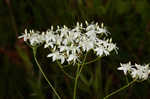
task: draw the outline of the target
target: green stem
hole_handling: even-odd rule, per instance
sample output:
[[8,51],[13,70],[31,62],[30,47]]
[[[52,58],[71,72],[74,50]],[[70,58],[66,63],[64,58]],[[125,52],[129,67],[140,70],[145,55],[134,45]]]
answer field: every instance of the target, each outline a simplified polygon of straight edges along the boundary
[[37,47],[33,47],[33,50],[34,58],[39,69],[42,74],[49,85],[52,89],[55,94],[58,98],[59,99],[61,99],[59,95],[55,89],[46,76],[39,63],[38,62],[37,57],[36,59],[36,55]]
[[123,90],[131,85],[135,82],[136,82],[137,79],[135,79],[126,85],[115,91],[104,97],[104,99],[106,99],[115,94]]
[[[83,63],[82,64],[78,64],[76,75],[75,79],[74,90],[73,99],[76,99],[76,95],[77,85],[78,79],[82,70],[84,65],[85,65],[85,62],[88,52],[87,52],[83,60]],[[81,65],[81,69],[80,67]]]
[[[74,77],[69,74],[64,70],[64,65],[63,67],[57,59],[57,63],[62,72],[68,77],[73,80],[75,80],[75,77]],[[81,80],[82,82],[87,85],[88,84],[84,81],[83,80],[82,78]],[[80,74],[81,72],[81,71],[83,67],[83,65],[81,69],[80,70]]]
[[77,86],[77,82],[79,77],[78,73],[79,75],[79,71],[80,65],[78,65],[76,73],[75,81],[74,88],[73,99],[76,99],[76,94]]
[[57,63],[60,68],[65,75],[72,79],[76,79],[70,75],[64,70],[62,65],[61,65],[59,61],[57,61]]
[[129,83],[127,75],[126,74],[126,79],[127,85]]

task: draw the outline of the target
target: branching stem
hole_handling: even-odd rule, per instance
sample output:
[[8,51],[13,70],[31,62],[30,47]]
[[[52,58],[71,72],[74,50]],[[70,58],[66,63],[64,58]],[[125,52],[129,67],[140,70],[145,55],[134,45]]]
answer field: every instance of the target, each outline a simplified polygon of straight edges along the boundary
[[55,89],[46,76],[39,63],[38,62],[37,57],[36,59],[36,55],[37,47],[33,47],[32,49],[33,49],[34,58],[39,69],[45,79],[49,85],[52,89],[55,94],[58,98],[59,99],[61,99],[59,95]]
[[115,91],[111,93],[104,97],[104,99],[106,99],[115,94],[123,90],[131,85],[137,81],[137,79],[135,79],[126,85]]

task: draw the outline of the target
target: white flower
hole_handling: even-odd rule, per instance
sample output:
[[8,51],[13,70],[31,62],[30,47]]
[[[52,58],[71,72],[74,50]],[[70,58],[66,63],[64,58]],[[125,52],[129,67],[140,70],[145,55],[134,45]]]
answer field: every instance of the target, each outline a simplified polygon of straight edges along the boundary
[[60,52],[61,52],[65,51],[69,49],[68,46],[64,45],[66,46],[59,46],[60,50]]
[[68,62],[73,61],[75,63],[78,57],[74,54],[70,54],[67,60]]
[[30,43],[32,46],[36,46],[38,44],[42,43],[41,35],[37,34],[38,33],[33,33],[29,39]]
[[134,68],[132,68],[132,70],[131,74],[132,78],[135,78],[139,76],[138,72],[141,72],[139,71]]
[[55,31],[58,33],[60,32],[60,37],[64,37],[64,36],[68,35],[69,29],[69,28],[64,25],[63,28],[62,28],[57,27],[59,28]]
[[57,52],[54,52],[47,55],[47,57],[52,57],[53,62],[54,61],[58,59],[60,59],[60,54],[57,50]]
[[25,33],[17,38],[24,38],[24,41],[27,42],[27,41],[31,44],[29,45],[36,46],[42,44],[44,45],[44,48],[50,48],[51,52],[48,55],[48,57],[52,57],[52,61],[60,60],[62,65],[65,61],[66,60],[69,64],[71,60],[72,61],[75,63],[76,63],[80,62],[79,58],[80,58],[81,53],[86,53],[90,50],[91,50],[95,51],[97,56],[108,55],[109,55],[112,50],[116,50],[117,49],[116,45],[111,42],[111,40],[107,39],[105,39],[107,35],[103,35],[103,34],[107,34],[107,30],[105,29],[103,25],[102,26],[101,28],[98,24],[99,23],[93,24],[94,23],[90,24],[88,22],[84,22],[86,23],[86,26],[85,26],[81,23],[77,22],[77,25],[73,28],[68,28],[68,27],[64,25],[63,27],[57,26],[57,28],[58,29],[54,30],[53,26],[45,32],[42,32],[30,30],[28,34],[27,30],[25,30]]
[[131,78],[136,78],[140,80],[144,80],[148,79],[148,77],[150,73],[149,70],[150,72],[149,64],[142,66],[143,65],[134,64],[136,65],[131,65],[130,61],[129,63],[125,64],[121,64],[121,67],[118,68],[118,70],[123,70],[123,71],[126,76],[127,72],[133,77]]
[[48,54],[47,58],[48,57],[52,57],[52,61],[59,60],[61,60],[61,64],[63,64],[65,61],[65,56],[64,55],[59,53],[60,52],[55,51],[57,52],[55,52]]
[[25,42],[29,41],[32,46],[35,46],[41,44],[45,41],[45,36],[44,32],[40,34],[39,33],[41,32],[37,31],[35,32],[34,30],[30,30],[28,34],[27,31],[27,29],[25,29],[25,33],[21,36],[17,37],[20,38],[24,38],[24,39]]
[[91,31],[86,32],[86,34],[91,40],[95,40],[96,38],[96,34],[94,30],[89,30]]
[[96,28],[94,24],[91,24],[86,27],[86,31],[95,30],[95,28]]
[[55,40],[56,40],[55,44],[57,45],[61,45],[62,41],[62,38],[58,35],[54,36],[56,37]]
[[17,38],[24,38],[24,41],[26,41],[30,38],[30,34],[27,33],[27,29],[25,29],[25,33]]
[[78,46],[74,46],[72,43],[71,46],[70,45],[69,49],[72,54],[75,54],[80,53],[81,50],[80,50]]
[[96,53],[98,56],[107,55],[105,56],[109,55],[109,51],[108,51],[102,46],[98,46],[100,47],[97,47],[93,50],[97,52]]
[[44,48],[50,47],[53,48],[54,47],[54,43],[50,41],[48,42],[46,42],[44,46]]
[[131,68],[131,62],[128,63],[124,64],[121,64],[120,62],[121,67],[118,67],[118,70],[123,70],[124,74],[126,75],[129,70],[130,72]]
[[60,61],[61,59],[61,63],[62,65],[65,61],[65,57],[66,58],[63,54],[59,56]]
[[55,37],[56,38],[54,33],[55,32],[49,29],[46,31],[45,38],[46,43],[47,42],[51,41],[55,42],[56,41]]
[[144,79],[145,81],[148,77],[149,73],[149,65],[148,64],[144,66],[143,66],[136,64],[135,65],[136,69],[137,67],[137,74],[139,78],[140,79]]
[[107,30],[103,28],[97,28],[96,34],[97,33],[98,34],[103,33],[107,35]]
[[87,51],[88,53],[89,50],[94,48],[94,41],[93,41],[89,39],[85,36],[83,36],[80,41],[79,44],[79,46],[84,50],[82,51]]

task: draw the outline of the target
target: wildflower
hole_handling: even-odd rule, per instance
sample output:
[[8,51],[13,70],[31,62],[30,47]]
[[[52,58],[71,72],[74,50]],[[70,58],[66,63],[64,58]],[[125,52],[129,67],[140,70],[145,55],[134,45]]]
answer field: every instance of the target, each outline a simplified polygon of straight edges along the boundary
[[60,55],[58,51],[56,52],[54,52],[47,55],[47,57],[52,57],[53,62],[54,61],[58,59],[60,59]]
[[133,78],[138,78],[140,80],[144,80],[148,79],[148,77],[150,73],[150,71],[149,64],[145,65],[141,66],[143,65],[134,64],[136,65],[131,65],[131,62],[130,62],[126,64],[121,64],[121,67],[118,67],[118,70],[123,70],[124,74],[126,75],[128,72],[132,77]]
[[78,56],[74,54],[70,54],[67,60],[68,62],[73,61],[75,63],[78,57],[76,57]]
[[90,51],[88,50],[93,49],[94,45],[93,41],[89,40],[88,39],[83,37],[83,40],[79,42],[79,46],[84,50],[82,51]]
[[139,79],[144,79],[145,81],[148,77],[149,73],[149,65],[148,64],[143,66],[136,64],[135,65],[137,71],[133,70],[135,71],[132,71],[132,75],[133,74],[139,77]]
[[[87,21],[85,27],[84,27],[81,22],[81,25],[78,21],[77,24],[74,28],[71,29],[64,25],[63,27],[57,26],[57,28],[58,29],[54,30],[53,26],[45,32],[42,32],[30,30],[28,34],[27,30],[25,30],[25,33],[21,36],[18,37],[20,38],[24,38],[24,41],[27,42],[29,41],[30,45],[35,46],[42,44],[44,44],[44,48],[50,48],[51,51],[50,52],[47,56],[52,58],[52,61],[60,60],[62,65],[65,61],[65,59],[68,63],[72,62],[77,63],[75,62],[80,62],[80,57],[81,53],[87,52],[90,50],[92,50],[97,53],[95,54],[98,56],[106,55],[106,56],[110,54],[110,52],[117,49],[116,45],[113,43],[112,43],[111,39],[104,39],[107,37],[107,32],[108,33],[106,29],[102,24],[101,28],[98,24],[99,23],[93,24],[89,24]],[[106,34],[106,35],[102,36],[100,36],[104,34]],[[102,38],[103,37],[105,38]]]
[[55,52],[53,52],[47,55],[47,57],[52,57],[52,61],[54,62],[56,60],[60,60],[61,62],[61,64],[63,64],[65,60],[65,56],[62,54],[61,54],[57,51]]
[[27,29],[25,29],[25,33],[17,38],[24,38],[24,41],[26,41],[30,38],[30,34],[27,33]]
[[131,62],[129,62],[125,64],[121,64],[120,62],[121,67],[118,67],[118,70],[123,70],[124,74],[126,75],[128,71],[131,71]]
[[109,55],[109,51],[108,51],[102,46],[97,47],[94,51],[96,51],[96,52],[98,56],[107,55],[105,56]]

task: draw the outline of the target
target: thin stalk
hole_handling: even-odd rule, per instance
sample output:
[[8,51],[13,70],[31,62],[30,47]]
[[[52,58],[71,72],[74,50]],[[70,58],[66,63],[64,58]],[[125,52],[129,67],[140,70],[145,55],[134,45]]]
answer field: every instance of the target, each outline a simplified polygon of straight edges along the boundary
[[137,79],[135,79],[126,85],[115,91],[104,97],[104,99],[106,99],[115,94],[123,90],[131,85],[135,82],[136,82]]
[[87,64],[85,63],[88,52],[85,54],[85,56],[83,60],[83,64],[82,62],[81,67],[79,71],[79,76],[84,66],[85,65]]
[[[76,93],[78,80],[79,77],[84,65],[85,65],[85,62],[88,52],[87,52],[83,60],[83,63],[82,64],[78,64],[76,75],[75,80],[74,88],[73,99],[76,99]],[[80,67],[81,65],[81,69]]]
[[59,95],[55,89],[46,76],[39,63],[38,62],[37,58],[36,57],[36,52],[37,48],[35,46],[33,49],[34,58],[39,69],[45,79],[49,85],[52,89],[55,94],[58,98],[59,99],[61,99]]
[[126,76],[126,83],[128,84],[129,83],[127,75]]
[[[97,75],[97,77],[96,76],[97,80],[100,80],[100,81],[98,81],[99,82],[99,90],[101,93],[98,97],[100,97],[102,99],[104,97],[104,92],[103,93],[102,66],[101,65],[103,65],[101,64],[101,61],[98,62],[99,66],[96,69],[99,69],[98,74],[99,74],[99,76]],[[98,79],[97,77],[99,77]],[[96,70],[97,71],[97,70]]]
[[78,76],[79,72],[80,65],[78,65],[77,68],[75,80],[74,88],[73,99],[76,99],[76,93],[77,87],[77,83],[79,75]]

